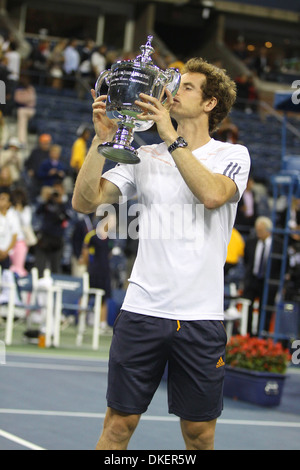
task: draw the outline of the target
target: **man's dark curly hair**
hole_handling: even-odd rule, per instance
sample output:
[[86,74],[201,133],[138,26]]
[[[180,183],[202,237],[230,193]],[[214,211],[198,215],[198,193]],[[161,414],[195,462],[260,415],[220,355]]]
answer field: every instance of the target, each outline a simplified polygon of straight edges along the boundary
[[210,134],[216,130],[218,126],[228,114],[236,99],[236,84],[227,74],[225,70],[221,69],[214,65],[209,63],[201,58],[193,58],[188,60],[183,69],[181,74],[190,73],[201,73],[207,78],[202,87],[203,96],[204,100],[214,97],[217,99],[217,104],[209,115],[209,130]]

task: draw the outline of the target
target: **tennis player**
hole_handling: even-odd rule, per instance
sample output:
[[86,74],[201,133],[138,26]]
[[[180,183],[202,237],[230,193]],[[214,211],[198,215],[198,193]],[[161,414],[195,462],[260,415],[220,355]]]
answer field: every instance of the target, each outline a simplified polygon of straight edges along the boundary
[[[136,165],[119,164],[113,169],[102,174],[104,159],[97,151],[99,143],[112,140],[117,129],[116,123],[108,119],[105,113],[105,96],[95,98],[94,90],[93,117],[96,134],[76,182],[73,198],[73,206],[78,212],[88,213],[95,211],[100,204],[115,204],[121,196],[128,198],[137,197],[140,209],[139,224],[139,248],[122,309],[115,323],[110,352],[107,397],[107,412],[97,449],[126,449],[142,413],[146,411],[160,382],[168,362],[168,397],[169,411],[180,418],[182,433],[187,450],[214,449],[215,424],[223,409],[223,386],[225,359],[226,334],[223,324],[223,269],[238,202],[246,187],[250,166],[249,151],[242,145],[219,142],[211,138],[211,134],[227,115],[236,99],[236,85],[224,71],[199,58],[193,58],[186,63],[178,93],[174,98],[167,90],[167,102],[163,105],[158,99],[142,94],[137,102],[141,109],[140,120],[154,120],[162,143],[139,148],[141,162]],[[175,216],[174,231],[165,236],[164,220],[171,221],[170,212]],[[149,224],[157,224],[157,230],[149,230]],[[177,122],[176,130],[171,118]]]

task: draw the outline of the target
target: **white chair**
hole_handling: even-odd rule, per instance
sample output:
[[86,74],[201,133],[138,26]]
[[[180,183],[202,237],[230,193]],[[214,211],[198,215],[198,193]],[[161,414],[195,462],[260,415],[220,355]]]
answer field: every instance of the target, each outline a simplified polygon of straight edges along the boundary
[[[94,317],[92,346],[93,350],[97,350],[99,346],[99,336],[100,314],[102,303],[102,298],[105,293],[103,289],[94,289],[89,287],[89,277],[88,273],[84,273],[82,277],[76,277],[68,275],[58,274],[51,274],[50,270],[45,270],[44,275],[45,280],[50,280],[52,288],[55,290],[55,302],[53,306],[55,311],[53,329],[53,342],[54,346],[58,347],[60,343],[60,337],[62,314],[65,311],[74,312],[78,313],[78,328],[76,342],[76,346],[81,346],[86,328],[87,313],[93,313]],[[95,297],[93,305],[90,304],[91,295]]]
[[[248,313],[249,307],[251,303],[250,300],[240,297],[239,298],[237,287],[235,283],[230,283],[227,287],[227,295],[225,287],[225,296],[229,299],[229,303],[224,313],[224,318],[226,322],[226,329],[228,340],[230,339],[232,335],[234,321],[240,320],[239,331],[241,335],[247,335]],[[237,305],[241,305],[241,309],[237,309]]]

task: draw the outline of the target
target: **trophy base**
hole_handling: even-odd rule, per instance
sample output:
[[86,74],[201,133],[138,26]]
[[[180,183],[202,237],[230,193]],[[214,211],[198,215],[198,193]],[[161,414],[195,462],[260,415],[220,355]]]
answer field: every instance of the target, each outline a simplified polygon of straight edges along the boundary
[[108,142],[98,146],[98,151],[101,155],[110,160],[121,163],[131,164],[135,164],[140,163],[140,159],[137,154],[136,150],[132,147],[114,143],[112,142]]

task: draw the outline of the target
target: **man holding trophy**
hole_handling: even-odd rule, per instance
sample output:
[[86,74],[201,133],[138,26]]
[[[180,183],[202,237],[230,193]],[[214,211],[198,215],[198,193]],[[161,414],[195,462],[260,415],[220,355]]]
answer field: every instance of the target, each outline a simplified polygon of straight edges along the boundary
[[[127,128],[143,124],[151,122],[156,124],[161,143],[142,147],[134,155],[129,142],[119,137],[125,126],[120,124],[121,116],[114,116],[106,109],[112,107],[111,90],[103,96],[93,90],[93,118],[96,135],[76,181],[73,199],[73,209],[85,213],[94,212],[100,204],[116,204],[122,198],[137,197],[141,209],[139,217],[139,248],[122,309],[115,323],[110,353],[107,398],[108,409],[97,448],[109,450],[126,449],[142,413],[146,411],[168,365],[168,395],[169,411],[180,418],[182,433],[187,450],[213,449],[216,422],[222,411],[226,337],[222,321],[224,317],[223,269],[238,202],[246,187],[250,166],[249,153],[244,146],[215,141],[210,135],[230,111],[236,96],[235,85],[223,71],[198,57],[187,62],[175,92],[164,85],[159,91],[159,96],[153,96],[153,87],[146,93],[137,91],[132,105],[136,111],[129,110],[125,99],[123,113]],[[181,208],[183,216],[174,223],[174,231],[165,238],[163,222],[170,219],[170,211],[176,219],[174,208]],[[119,149],[120,161],[127,160],[101,176],[106,157],[117,161]],[[115,85],[117,76],[120,93],[124,93],[120,77],[125,69],[123,62],[111,80]],[[158,236],[149,236],[149,223],[156,223]],[[149,65],[149,55],[136,62]],[[163,103],[160,98],[164,92],[166,97]],[[176,129],[171,119],[177,122]]]

